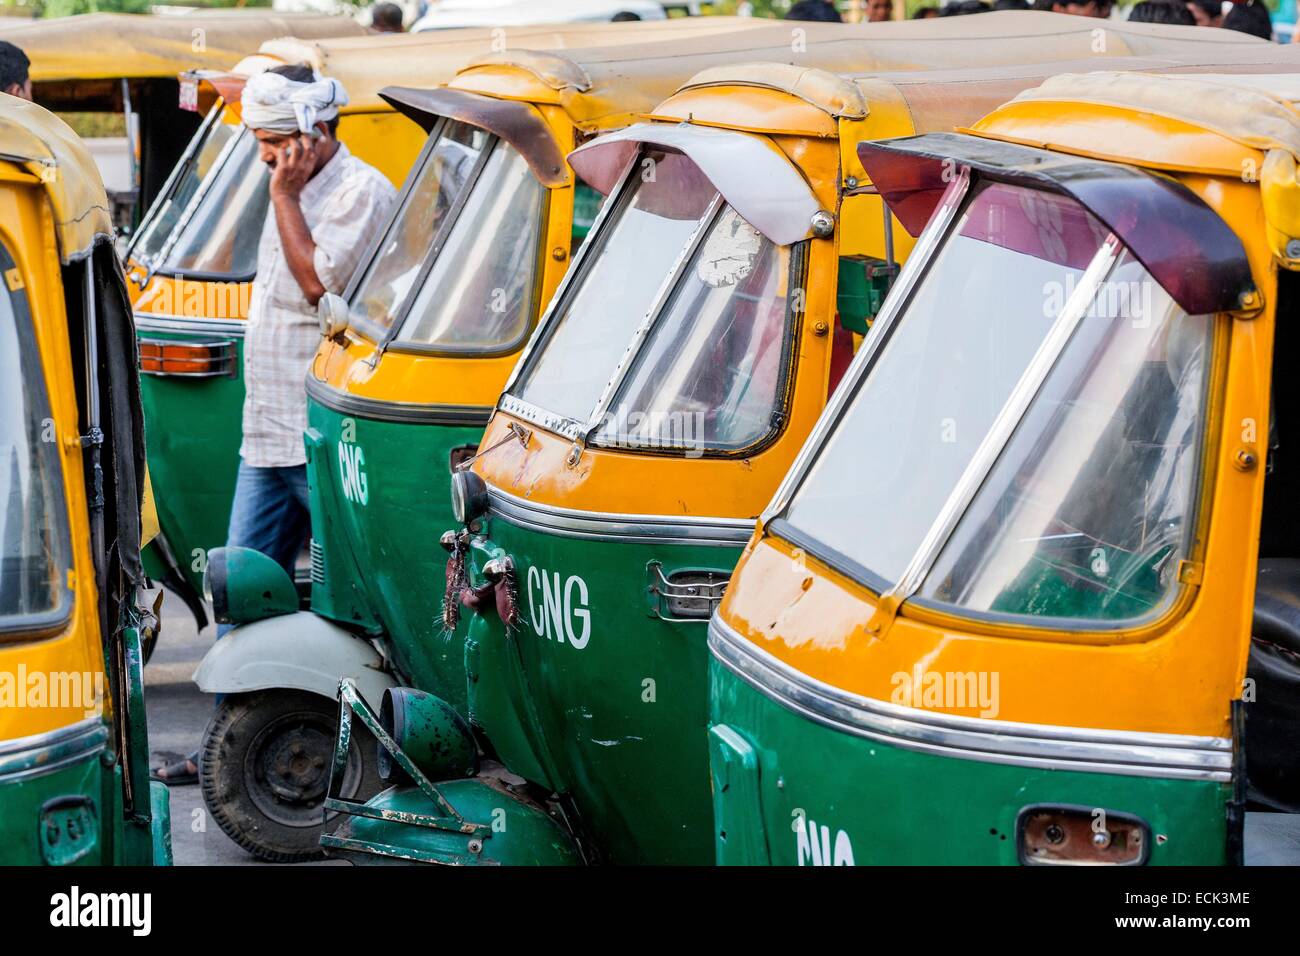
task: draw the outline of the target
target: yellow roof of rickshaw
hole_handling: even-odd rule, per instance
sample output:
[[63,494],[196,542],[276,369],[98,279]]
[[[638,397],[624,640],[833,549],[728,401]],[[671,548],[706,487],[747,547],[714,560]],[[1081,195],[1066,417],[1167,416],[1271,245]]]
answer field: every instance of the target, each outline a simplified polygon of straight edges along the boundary
[[[953,18],[851,25],[762,21],[743,34],[674,38],[674,43],[647,44],[641,48],[595,47],[576,53],[539,52],[519,43],[470,62],[448,86],[510,98],[561,104],[580,128],[588,129],[647,113],[675,89],[741,83],[784,90],[836,112],[860,99],[843,81],[823,82],[809,74],[810,63],[823,70],[856,73],[1083,59],[1103,52],[1109,56],[1144,56],[1167,52],[1269,47],[1269,43],[1241,34],[1148,24],[1101,26],[1092,18],[1018,11],[986,14],[976,18]],[[694,75],[685,85],[675,86],[683,75]]]
[[716,34],[747,31],[770,21],[731,17],[695,17],[653,21],[601,23],[504,28],[461,29],[399,35],[384,34],[326,39],[281,38],[264,42],[257,52],[284,62],[303,62],[341,82],[351,98],[345,112],[389,108],[376,94],[385,86],[432,86],[448,81],[464,64],[504,46],[511,49],[522,46],[540,49],[580,48],[595,45],[617,48],[671,38],[675,41]]
[[89,152],[70,127],[51,112],[25,100],[0,93],[0,161],[16,166],[33,175],[43,188],[51,204],[61,260],[66,263],[82,257],[90,251],[98,239],[111,239],[113,235],[111,215],[100,174]]
[[268,39],[289,34],[311,38],[367,33],[367,29],[348,17],[307,14],[280,14],[267,11],[228,10],[168,15],[98,13],[60,18],[13,22],[16,18],[0,18],[0,38],[15,43],[30,57],[32,81],[38,83],[83,79],[173,77],[189,68],[228,68]]
[[[1038,87],[1022,92],[1005,107],[1012,108],[1025,103],[1075,103],[1113,108],[1174,119],[1260,151],[1283,149],[1300,158],[1300,73],[1273,74],[1251,73],[1149,76],[1138,79],[1126,74],[1107,71],[1053,76]],[[997,126],[998,110],[973,126],[973,132],[993,132]],[[1124,144],[1117,143],[1107,151],[1113,153]]]

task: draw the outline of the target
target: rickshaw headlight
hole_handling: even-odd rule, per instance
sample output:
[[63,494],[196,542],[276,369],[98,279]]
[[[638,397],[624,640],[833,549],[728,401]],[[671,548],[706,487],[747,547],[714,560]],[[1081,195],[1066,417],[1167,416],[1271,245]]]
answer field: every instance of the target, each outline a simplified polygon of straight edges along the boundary
[[451,488],[451,500],[453,515],[456,521],[466,526],[488,511],[488,497],[486,484],[482,478],[474,472],[466,470],[457,472],[452,475]]
[[[422,774],[434,781],[472,776],[477,772],[477,750],[471,730],[455,709],[433,694],[407,687],[393,687],[385,690],[380,709],[380,725]],[[377,770],[381,778],[391,784],[406,783],[410,777],[382,745],[377,748]]]
[[271,558],[253,549],[238,547],[215,548],[209,554],[203,581],[205,596],[211,601],[215,620],[223,624],[244,624],[297,611],[299,604],[296,586],[285,570]]

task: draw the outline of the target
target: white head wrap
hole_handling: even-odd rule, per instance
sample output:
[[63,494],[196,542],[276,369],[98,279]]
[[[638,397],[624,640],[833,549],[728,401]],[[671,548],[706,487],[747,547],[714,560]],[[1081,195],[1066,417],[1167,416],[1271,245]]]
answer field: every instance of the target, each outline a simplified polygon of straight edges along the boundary
[[326,122],[337,116],[339,108],[349,102],[346,91],[336,79],[318,77],[312,82],[297,82],[274,72],[260,72],[249,78],[241,94],[241,111],[244,124],[252,129],[262,129],[287,135],[298,132],[310,133],[318,122]]

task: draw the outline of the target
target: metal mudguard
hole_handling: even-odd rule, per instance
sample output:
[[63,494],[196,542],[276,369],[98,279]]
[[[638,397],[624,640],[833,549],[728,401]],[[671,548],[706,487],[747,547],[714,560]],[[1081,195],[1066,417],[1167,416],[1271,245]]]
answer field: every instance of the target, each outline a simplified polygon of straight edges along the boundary
[[229,694],[276,688],[298,689],[334,699],[341,679],[349,676],[368,699],[381,699],[385,690],[398,684],[396,680],[385,668],[385,661],[369,642],[311,612],[301,612],[273,617],[235,628],[213,644],[192,677],[203,692]]

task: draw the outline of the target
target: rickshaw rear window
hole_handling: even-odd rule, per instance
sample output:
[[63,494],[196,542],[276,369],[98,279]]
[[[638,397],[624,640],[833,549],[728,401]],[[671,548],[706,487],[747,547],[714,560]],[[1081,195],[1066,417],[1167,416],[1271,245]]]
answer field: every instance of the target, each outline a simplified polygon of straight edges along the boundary
[[585,424],[634,335],[712,203],[717,192],[685,155],[668,152],[644,157],[631,187],[625,190],[600,232],[589,240],[597,243],[563,300],[536,355],[529,362],[513,392],[519,398],[539,408]]
[[41,631],[65,617],[70,599],[66,585],[70,550],[58,447],[27,299],[11,254],[0,245],[0,269],[6,281],[0,292],[0,640]]
[[[1108,626],[1149,615],[1167,603],[1176,587],[1176,568],[1189,546],[1201,441],[1211,321],[1185,315],[1146,270],[1081,207],[1064,197],[996,183],[979,190],[958,216],[884,340],[849,404],[792,498],[784,519],[792,531],[881,592],[899,583],[907,568],[925,568],[923,546],[955,499],[981,444],[1000,441],[992,426],[1017,393],[1031,398],[971,499],[920,584],[917,600],[995,617],[1080,620]],[[1040,385],[1032,386],[1031,362],[1050,361]],[[1067,339],[1047,340],[1053,328],[1073,328]],[[1075,294],[1091,263],[1087,288]]]
[[415,179],[406,186],[402,202],[350,296],[352,317],[382,330],[389,329],[415,286],[445,218],[472,179],[478,163],[491,138],[485,130],[460,122],[448,122],[425,150]]

